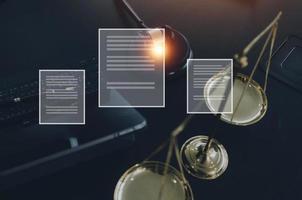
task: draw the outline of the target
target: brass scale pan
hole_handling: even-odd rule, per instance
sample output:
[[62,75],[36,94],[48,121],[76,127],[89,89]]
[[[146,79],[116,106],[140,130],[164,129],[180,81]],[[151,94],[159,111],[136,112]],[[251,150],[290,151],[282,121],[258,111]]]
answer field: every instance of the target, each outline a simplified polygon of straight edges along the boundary
[[[190,185],[185,181],[183,179],[179,171],[172,167],[173,166],[168,165],[168,171],[164,178],[164,170],[165,164],[161,162],[155,161],[148,161],[135,165],[126,171],[119,180],[116,186],[114,193],[114,200],[154,200],[159,198],[160,191],[162,194],[161,199],[164,200],[168,199],[179,200],[193,200],[193,194]],[[164,187],[161,186],[164,185]]]
[[[238,73],[234,78],[233,87],[233,114],[221,114],[221,120],[227,123],[235,125],[244,126],[253,124],[257,122],[262,119],[265,114],[267,110],[268,104],[267,98],[265,93],[261,86],[255,81],[251,80],[247,88],[235,113],[234,112],[244,88],[248,81],[249,76]],[[212,77],[207,83],[204,89],[204,95],[208,97],[205,100],[208,107],[213,113],[217,112],[220,104],[221,103],[210,96],[220,96],[224,94],[224,89],[214,87],[216,83],[221,82],[226,78],[231,78],[222,75],[218,75]],[[231,103],[231,93],[229,93],[226,98],[226,105]]]

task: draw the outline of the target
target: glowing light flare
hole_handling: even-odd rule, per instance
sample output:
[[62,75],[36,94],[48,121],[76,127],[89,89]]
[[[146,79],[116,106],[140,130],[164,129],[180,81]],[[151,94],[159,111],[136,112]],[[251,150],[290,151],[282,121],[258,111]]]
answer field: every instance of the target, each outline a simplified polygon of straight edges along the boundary
[[153,49],[152,47],[153,55],[159,57],[164,55],[165,53],[165,46],[163,42],[161,41],[154,41],[153,44]]

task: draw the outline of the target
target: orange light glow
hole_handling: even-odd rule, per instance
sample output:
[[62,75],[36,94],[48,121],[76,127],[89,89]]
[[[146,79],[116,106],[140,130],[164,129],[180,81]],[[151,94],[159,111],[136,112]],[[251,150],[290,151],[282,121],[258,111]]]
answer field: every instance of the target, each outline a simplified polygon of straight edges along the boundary
[[154,55],[157,56],[163,56],[165,52],[164,46],[162,42],[154,42],[153,51]]

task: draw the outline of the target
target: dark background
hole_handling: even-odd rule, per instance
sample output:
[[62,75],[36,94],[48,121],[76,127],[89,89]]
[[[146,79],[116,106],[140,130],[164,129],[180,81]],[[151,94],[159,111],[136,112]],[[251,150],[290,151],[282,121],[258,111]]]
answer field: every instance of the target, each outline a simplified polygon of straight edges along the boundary
[[[196,199],[255,199],[294,200],[302,199],[302,169],[300,116],[302,95],[274,78],[270,78],[268,90],[269,109],[264,118],[255,125],[244,127],[236,127],[220,122],[217,138],[227,149],[230,161],[227,171],[218,179],[211,181],[201,180],[188,176]],[[16,0],[8,0],[0,3],[0,27],[1,88],[12,82],[16,82],[26,74],[26,78],[34,77],[39,66],[66,66],[97,55],[97,29],[101,27],[110,28],[132,27],[133,23],[129,22],[113,0],[56,0],[48,1],[30,0],[26,1]],[[139,1],[131,0],[129,1],[150,27],[168,24],[180,31],[189,38],[195,58],[229,58],[239,51],[274,18],[278,11],[282,10],[284,14],[280,23],[277,45],[281,43],[287,36],[293,34],[302,36],[302,0],[160,0],[147,0]],[[186,81],[184,76],[166,83],[166,109],[139,109],[146,118],[149,125],[148,129],[137,137],[136,143],[131,146],[77,165],[51,175],[45,176],[25,184],[17,186],[1,193],[1,199],[97,199],[107,200],[112,198],[115,185],[119,178],[126,169],[145,158],[156,146],[166,139],[173,128],[186,116]],[[208,135],[216,123],[216,119],[208,114],[196,117],[189,127],[181,136],[179,141],[180,145],[188,138],[200,134]],[[265,74],[259,70],[255,79],[262,83]],[[162,153],[156,159],[163,160],[166,154]]]

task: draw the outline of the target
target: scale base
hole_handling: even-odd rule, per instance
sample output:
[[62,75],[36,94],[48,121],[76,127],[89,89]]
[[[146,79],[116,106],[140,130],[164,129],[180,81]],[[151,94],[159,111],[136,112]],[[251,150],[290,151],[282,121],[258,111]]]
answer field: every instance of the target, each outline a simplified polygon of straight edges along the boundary
[[181,156],[182,162],[184,167],[187,171],[191,175],[201,179],[214,179],[218,177],[224,173],[228,165],[228,156],[226,151],[222,144],[220,144],[217,140],[213,139],[212,140],[209,150],[206,154],[203,152],[208,140],[208,136],[199,136],[193,137],[188,140],[184,144],[181,149]]

